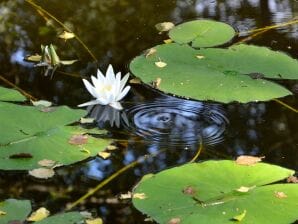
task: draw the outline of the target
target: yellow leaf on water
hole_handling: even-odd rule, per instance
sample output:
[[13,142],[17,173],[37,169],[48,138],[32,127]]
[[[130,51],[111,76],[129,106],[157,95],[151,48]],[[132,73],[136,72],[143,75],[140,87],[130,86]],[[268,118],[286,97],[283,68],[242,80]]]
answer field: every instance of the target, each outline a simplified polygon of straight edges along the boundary
[[106,150],[113,151],[117,149],[118,149],[118,147],[114,145],[108,145],[106,148]]
[[155,65],[160,68],[162,68],[168,65],[166,64],[168,63],[166,63],[162,61],[157,61],[159,62],[155,62]]
[[200,59],[204,59],[206,57],[202,55],[196,55],[196,58]]
[[86,220],[86,224],[103,224],[103,222],[101,218],[97,218],[95,219],[90,219]]
[[166,44],[172,43],[174,41],[171,39],[167,39],[162,41]]
[[84,117],[80,118],[80,123],[83,124],[90,124],[94,123],[95,119],[93,118],[82,118]]
[[261,161],[262,161],[263,158],[266,158],[264,157],[259,157],[251,156],[241,155],[243,156],[239,156],[236,160],[236,164],[241,165],[245,165],[250,166],[255,164]]
[[45,168],[39,168],[31,170],[29,172],[30,175],[40,179],[47,179],[53,177],[55,173],[53,169]]
[[147,50],[145,54],[145,57],[148,58],[148,57],[153,55],[158,51],[154,48],[150,48],[152,49]]
[[3,211],[0,210],[0,216],[6,215],[7,213]]
[[125,193],[127,194],[121,194],[119,198],[122,200],[127,199],[131,199],[132,197],[132,193],[130,192]]
[[99,152],[98,155],[100,157],[104,159],[106,159],[110,157],[111,155],[111,153],[110,152],[106,152],[102,151],[103,152]]
[[256,186],[249,187],[241,186],[240,188],[236,189],[236,191],[244,193],[247,192],[252,189],[256,187]]
[[246,214],[247,211],[245,209],[242,213],[233,217],[233,220],[240,222],[245,218]]
[[24,60],[30,62],[40,62],[42,58],[42,56],[37,54],[33,55],[30,55],[25,57]]
[[133,198],[140,199],[145,199],[146,197],[145,193],[134,193],[133,196]]
[[275,197],[280,198],[281,199],[289,197],[283,192],[275,192]]
[[30,217],[27,218],[27,221],[33,221],[33,222],[42,220],[46,218],[50,215],[50,213],[46,208],[42,207],[40,208],[31,214]]
[[66,31],[63,31],[63,33],[61,33],[58,37],[65,40],[71,39],[75,37],[74,33]]

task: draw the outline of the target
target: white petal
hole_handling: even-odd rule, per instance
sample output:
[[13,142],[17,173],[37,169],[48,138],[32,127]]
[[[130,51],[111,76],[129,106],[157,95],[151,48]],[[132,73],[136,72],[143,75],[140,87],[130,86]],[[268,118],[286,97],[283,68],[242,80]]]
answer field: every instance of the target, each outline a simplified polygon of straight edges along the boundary
[[123,108],[120,102],[113,102],[109,104],[110,106],[118,110],[122,110]]
[[126,96],[131,87],[130,86],[126,86],[122,92],[120,92],[122,93],[118,95],[116,101],[119,101]]
[[122,78],[120,86],[120,90],[121,92],[124,87],[129,77],[129,73],[128,73]]
[[104,82],[105,77],[102,72],[98,69],[97,70],[97,77],[99,81]]
[[98,79],[96,77],[92,76],[91,77],[91,78],[93,85],[95,88],[95,89],[98,88],[98,84],[101,82],[98,82]]
[[114,84],[115,80],[115,76],[114,71],[112,65],[109,65],[106,73],[106,82],[107,80],[109,84]]
[[90,94],[96,98],[97,94],[93,86],[85,79],[83,79],[83,82],[86,88],[89,92]]
[[83,107],[93,105],[100,104],[98,100],[91,100],[93,101],[89,101],[85,103],[78,105],[78,107]]

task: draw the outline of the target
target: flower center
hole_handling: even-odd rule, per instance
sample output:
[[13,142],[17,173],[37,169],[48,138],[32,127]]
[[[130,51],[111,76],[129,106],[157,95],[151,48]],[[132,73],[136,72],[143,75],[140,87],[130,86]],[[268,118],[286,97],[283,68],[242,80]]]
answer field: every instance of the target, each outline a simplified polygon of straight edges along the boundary
[[103,85],[102,91],[105,91],[103,92],[107,91],[107,92],[111,91],[112,87],[111,85],[105,85],[104,87]]

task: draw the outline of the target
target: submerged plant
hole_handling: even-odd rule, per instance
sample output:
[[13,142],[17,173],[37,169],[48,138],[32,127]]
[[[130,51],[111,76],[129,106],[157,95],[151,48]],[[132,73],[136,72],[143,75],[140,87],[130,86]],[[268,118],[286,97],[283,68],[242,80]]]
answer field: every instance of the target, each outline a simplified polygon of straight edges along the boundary
[[84,79],[83,80],[85,86],[91,95],[96,99],[79,105],[77,106],[81,107],[100,104],[101,105],[109,105],[114,108],[118,110],[123,109],[119,101],[123,99],[127,94],[131,87],[129,86],[124,87],[129,77],[129,74],[126,74],[121,80],[121,72],[119,72],[115,75],[112,65],[109,65],[105,77],[99,69],[97,72],[97,78],[91,75],[91,78],[93,85],[91,83]]

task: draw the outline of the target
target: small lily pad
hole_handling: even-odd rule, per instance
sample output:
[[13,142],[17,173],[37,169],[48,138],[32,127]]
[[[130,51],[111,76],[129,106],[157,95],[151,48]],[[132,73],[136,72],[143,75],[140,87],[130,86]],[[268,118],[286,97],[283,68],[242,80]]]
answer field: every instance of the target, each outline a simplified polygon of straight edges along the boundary
[[0,202],[0,209],[1,211],[7,213],[4,215],[0,215],[0,223],[3,224],[9,223],[10,221],[17,220],[24,221],[31,211],[31,205],[29,200],[21,200],[11,199],[7,199],[7,200]]
[[22,101],[26,100],[26,97],[24,96],[19,92],[17,90],[5,88],[4,87],[0,87],[0,101],[16,101],[14,102]]
[[187,22],[179,25],[170,30],[169,35],[172,40],[180,44],[185,44],[189,43],[193,47],[197,48],[202,47],[211,47],[221,45],[231,40],[235,36],[235,32],[234,28],[229,25],[225,23],[209,20],[196,20],[194,21]]

